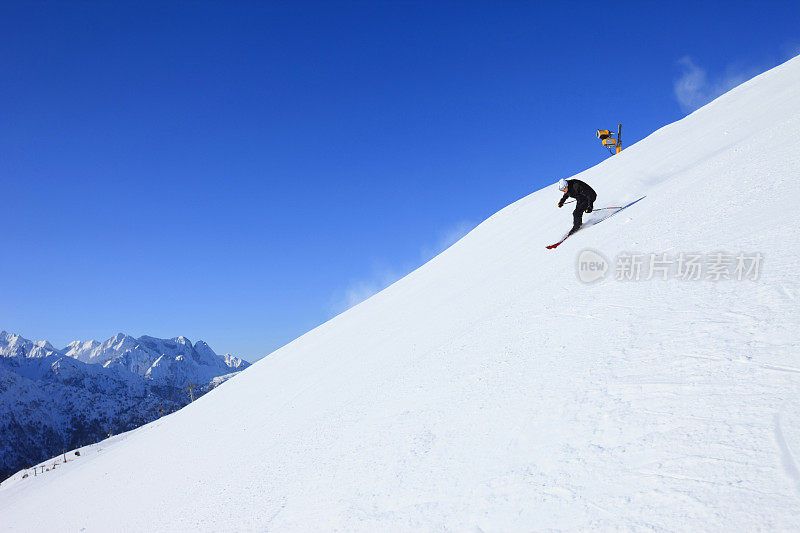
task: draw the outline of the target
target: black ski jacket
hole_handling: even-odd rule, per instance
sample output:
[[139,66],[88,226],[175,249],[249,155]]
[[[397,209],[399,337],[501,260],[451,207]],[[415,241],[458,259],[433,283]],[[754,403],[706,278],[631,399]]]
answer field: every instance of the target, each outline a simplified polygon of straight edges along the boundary
[[596,192],[586,183],[577,179],[571,179],[567,181],[568,186],[560,202],[562,205],[568,197],[576,198],[579,205],[593,208],[593,204],[597,196]]

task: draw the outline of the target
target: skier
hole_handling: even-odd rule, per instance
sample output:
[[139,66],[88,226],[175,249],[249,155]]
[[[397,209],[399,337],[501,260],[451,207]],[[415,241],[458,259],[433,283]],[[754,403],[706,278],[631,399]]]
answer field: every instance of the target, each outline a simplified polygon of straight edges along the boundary
[[593,209],[593,204],[597,196],[596,192],[587,184],[582,181],[575,179],[566,180],[561,178],[558,183],[558,189],[565,194],[558,203],[558,208],[562,208],[568,196],[576,199],[577,203],[575,210],[573,212],[573,226],[567,235],[569,236],[576,232],[582,225],[582,213],[591,213]]

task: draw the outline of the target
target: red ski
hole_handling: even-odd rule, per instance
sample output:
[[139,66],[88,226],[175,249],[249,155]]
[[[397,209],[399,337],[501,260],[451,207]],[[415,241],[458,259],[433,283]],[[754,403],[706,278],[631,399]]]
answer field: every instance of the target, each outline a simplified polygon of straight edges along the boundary
[[561,240],[551,245],[545,247],[548,249],[553,249],[557,247],[567,239],[571,235],[568,235]]

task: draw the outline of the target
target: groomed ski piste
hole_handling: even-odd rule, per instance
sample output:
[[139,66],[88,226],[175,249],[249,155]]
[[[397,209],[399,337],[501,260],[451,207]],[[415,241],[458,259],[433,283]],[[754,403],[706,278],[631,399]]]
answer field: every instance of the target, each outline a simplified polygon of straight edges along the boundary
[[[606,530],[800,530],[800,78],[800,58],[796,58],[741,85],[697,111],[577,176],[598,191],[597,206],[620,205],[648,196],[618,215],[577,233],[554,251],[544,249],[570,228],[571,210],[555,208],[560,194],[552,184],[494,214],[448,250],[382,292],[283,347],[191,405],[42,476],[10,479],[0,487],[0,528],[15,531],[366,531],[449,530],[453,531]],[[685,280],[676,278],[628,281],[616,280],[619,254],[717,254],[763,254],[757,279]],[[588,247],[609,260],[607,276],[593,283],[581,283],[576,272],[579,253]]]

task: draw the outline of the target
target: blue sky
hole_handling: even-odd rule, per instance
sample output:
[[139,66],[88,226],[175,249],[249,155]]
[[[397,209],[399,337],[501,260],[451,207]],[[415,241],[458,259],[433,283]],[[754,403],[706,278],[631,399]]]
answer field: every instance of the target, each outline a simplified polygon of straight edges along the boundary
[[800,53],[800,2],[668,2],[251,2],[17,2],[0,3],[0,175],[3,193],[0,275],[0,328],[61,346],[74,339],[104,339],[118,332],[205,340],[216,350],[256,360],[412,270],[495,211],[541,187],[594,165],[608,157],[594,137],[594,129],[624,124],[623,141],[633,143],[745,79]]

